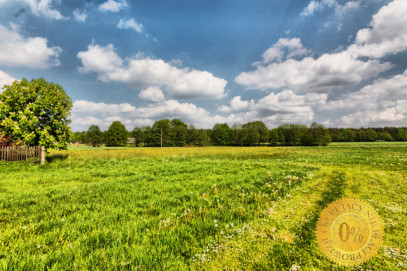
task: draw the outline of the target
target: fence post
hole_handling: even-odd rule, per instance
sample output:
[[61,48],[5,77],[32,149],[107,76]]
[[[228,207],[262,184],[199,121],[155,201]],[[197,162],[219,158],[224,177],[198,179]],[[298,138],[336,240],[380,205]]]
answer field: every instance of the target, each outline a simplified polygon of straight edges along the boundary
[[41,153],[40,157],[41,165],[45,165],[45,148],[43,145],[41,148]]

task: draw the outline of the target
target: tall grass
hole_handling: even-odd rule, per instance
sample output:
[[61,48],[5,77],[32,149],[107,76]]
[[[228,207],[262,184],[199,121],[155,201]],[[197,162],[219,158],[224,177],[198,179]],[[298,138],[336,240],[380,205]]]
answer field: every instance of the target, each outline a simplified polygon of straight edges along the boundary
[[[406,237],[402,234],[407,223],[405,217],[407,197],[406,182],[407,144],[381,144],[375,145],[334,145],[324,148],[271,148],[267,147],[245,148],[212,147],[198,148],[72,149],[68,151],[50,152],[46,166],[0,162],[0,270],[118,270],[137,269],[146,270],[229,269],[289,269],[296,266],[305,269],[337,268],[318,252],[313,237],[313,226],[321,205],[341,196],[355,196],[369,201],[376,207],[386,223],[384,246],[364,268],[381,267],[399,267],[400,263],[405,264]],[[340,194],[335,194],[338,187],[342,189]]]

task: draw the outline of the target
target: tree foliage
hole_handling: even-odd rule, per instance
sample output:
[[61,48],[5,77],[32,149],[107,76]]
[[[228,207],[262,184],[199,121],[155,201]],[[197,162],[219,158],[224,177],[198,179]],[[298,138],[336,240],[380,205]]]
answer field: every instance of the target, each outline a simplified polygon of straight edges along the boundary
[[165,119],[161,120],[155,121],[146,137],[146,142],[148,146],[161,146],[161,139],[162,137],[163,146],[169,147],[170,146],[174,146],[173,135],[173,131],[171,121],[168,119]]
[[97,125],[91,125],[88,130],[87,134],[89,143],[94,147],[100,146],[103,142],[103,135],[100,129]]
[[280,131],[279,129],[280,134],[282,134],[281,138],[284,138],[284,144],[281,145],[293,146],[297,146],[301,144],[302,138],[308,128],[306,126],[298,124],[284,124],[279,127]]
[[[244,124],[235,124],[230,128],[226,123],[214,125],[213,129],[196,129],[191,123],[189,126],[179,119],[164,119],[154,122],[153,126],[137,127],[129,134],[135,139],[136,146],[141,146],[156,147],[161,145],[161,131],[163,139],[163,146],[167,147],[180,146],[206,146],[210,145],[221,146],[233,145],[234,146],[254,146],[267,143],[271,146],[325,146],[331,142],[373,141],[378,140],[392,141],[394,140],[403,141],[407,140],[407,128],[396,128],[392,127],[378,128],[327,128],[314,122],[309,128],[303,125],[297,124],[284,124],[276,128],[269,130],[263,122],[259,121],[251,122]],[[76,132],[74,137],[75,141],[80,141],[86,144],[90,142],[90,137],[89,132]]]
[[69,118],[72,105],[71,99],[60,85],[48,82],[42,78],[30,80],[22,79],[20,82],[16,81],[10,85],[6,85],[2,94],[0,94],[0,132],[2,137],[11,137],[13,142],[21,141],[24,144],[30,146],[44,146],[47,148],[57,148],[62,149],[67,147],[70,137],[72,133],[69,124],[71,122]]
[[135,141],[135,146],[137,147],[144,143],[145,141],[145,133],[144,129],[139,127],[135,127],[132,132],[132,134],[131,134]]
[[128,132],[123,124],[119,121],[114,121],[109,127],[106,134],[106,139],[105,139],[107,147],[108,146],[125,146],[127,143],[128,136]]
[[212,130],[212,140],[215,145],[220,146],[226,146],[230,144],[231,128],[225,123],[222,124],[215,124]]
[[188,137],[188,129],[186,124],[180,120],[178,119],[174,119],[172,120],[171,121],[171,130],[172,140],[174,145],[179,147],[184,146],[186,145]]
[[320,125],[315,122],[313,123],[312,123],[310,127],[304,134],[302,140],[302,144],[308,146],[324,146],[328,145],[331,141],[331,137],[328,130],[322,125]]
[[242,125],[242,128],[248,130],[248,140],[247,145],[253,146],[256,145],[260,145],[260,143],[265,143],[269,141],[269,131],[266,125],[261,121],[253,121],[255,122],[250,122]]

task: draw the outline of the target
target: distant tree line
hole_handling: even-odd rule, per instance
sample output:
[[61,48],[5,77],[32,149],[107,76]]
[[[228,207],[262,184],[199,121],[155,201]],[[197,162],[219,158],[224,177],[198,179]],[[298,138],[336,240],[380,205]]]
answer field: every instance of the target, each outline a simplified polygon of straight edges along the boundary
[[379,140],[382,141],[407,141],[407,127],[402,128],[390,127],[386,127],[382,128],[361,128],[357,129],[349,128],[328,128],[333,142],[371,142]]
[[113,122],[110,126],[107,131],[101,131],[99,127],[95,125],[90,126],[87,131],[79,132],[75,132],[72,142],[78,142],[94,146],[99,146],[103,144],[110,146],[127,146],[125,145],[156,147],[162,146],[167,147],[198,146],[259,146],[263,145],[280,146],[325,146],[331,142],[364,142],[381,140],[384,141],[407,141],[407,128],[396,128],[392,127],[380,128],[361,128],[357,129],[349,128],[327,128],[314,122],[308,127],[304,125],[294,124],[285,124],[271,130],[261,121],[250,122],[240,125],[236,124],[231,127],[225,123],[215,124],[212,129],[196,129],[192,124],[188,125],[178,119],[162,119],[154,122],[153,126],[136,127],[131,131],[127,131],[124,125],[118,121]]

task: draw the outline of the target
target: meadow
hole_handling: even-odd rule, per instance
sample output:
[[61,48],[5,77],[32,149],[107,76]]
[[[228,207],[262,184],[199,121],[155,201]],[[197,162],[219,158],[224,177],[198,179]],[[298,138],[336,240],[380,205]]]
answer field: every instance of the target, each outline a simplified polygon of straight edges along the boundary
[[[219,147],[183,148],[107,148],[73,147],[66,151],[51,151],[44,166],[21,162],[0,162],[0,270],[279,270],[407,270],[407,143],[369,143],[333,143],[326,147]],[[331,202],[344,197],[355,197],[370,203],[380,215],[384,224],[384,238],[378,253],[366,263],[350,268],[345,268],[329,261],[319,250],[315,238],[315,226],[321,210]]]

